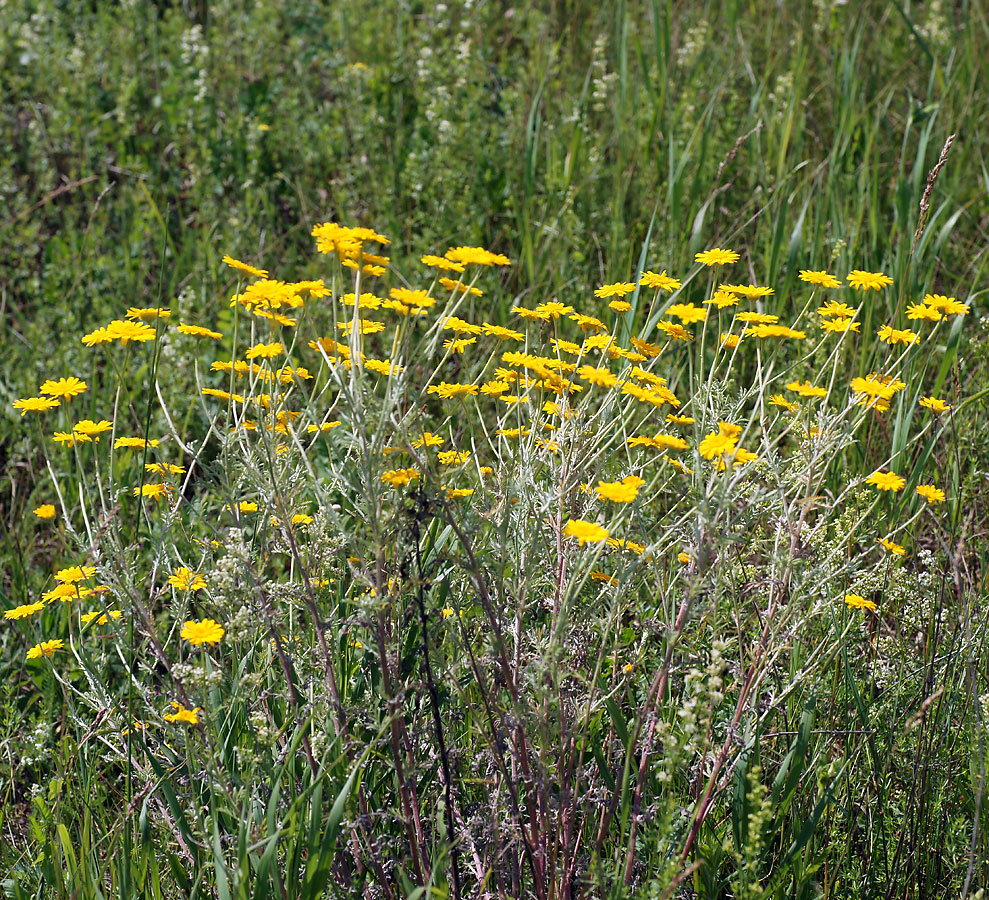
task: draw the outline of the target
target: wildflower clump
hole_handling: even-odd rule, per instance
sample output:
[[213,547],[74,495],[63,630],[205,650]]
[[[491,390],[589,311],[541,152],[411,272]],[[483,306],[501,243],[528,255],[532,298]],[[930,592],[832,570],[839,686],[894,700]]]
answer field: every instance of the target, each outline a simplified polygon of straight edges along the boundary
[[[133,785],[175,860],[214,855],[195,875],[218,880],[227,853],[229,878],[251,877],[290,857],[313,894],[345,893],[356,878],[370,894],[421,893],[458,883],[457,896],[597,896],[601,872],[632,890],[656,866],[674,872],[662,895],[671,897],[705,847],[736,842],[730,859],[752,897],[775,846],[790,847],[809,810],[825,809],[838,771],[783,769],[847,752],[840,740],[810,754],[811,724],[798,722],[799,755],[789,720],[824,682],[855,667],[860,683],[909,608],[899,585],[926,545],[911,529],[935,527],[957,492],[935,459],[954,404],[923,394],[945,323],[968,306],[933,293],[904,313],[867,315],[892,281],[882,272],[812,268],[770,286],[736,249],[703,249],[682,273],[654,262],[554,297],[508,293],[509,256],[468,243],[425,248],[399,276],[390,237],[369,226],[321,222],[311,229],[318,261],[312,271],[284,272],[223,256],[225,287],[212,303],[132,306],[81,336],[77,351],[94,362],[11,403],[44,463],[33,500],[37,540],[52,542],[53,566],[2,617],[17,659],[38,660],[23,691],[63,689],[76,720],[99,710],[93,733],[115,774],[128,765]],[[830,692],[843,737],[855,697],[841,681]],[[326,835],[296,860],[294,830],[325,822]],[[785,784],[785,838],[764,840]],[[761,783],[762,765],[777,766],[771,791]],[[870,353],[856,366],[853,348],[868,341]],[[935,633],[911,620],[911,635]]]
[[181,634],[182,639],[188,641],[192,646],[196,647],[206,644],[211,645],[218,644],[224,636],[225,629],[212,619],[207,618],[200,621],[190,620],[185,622],[182,627]]

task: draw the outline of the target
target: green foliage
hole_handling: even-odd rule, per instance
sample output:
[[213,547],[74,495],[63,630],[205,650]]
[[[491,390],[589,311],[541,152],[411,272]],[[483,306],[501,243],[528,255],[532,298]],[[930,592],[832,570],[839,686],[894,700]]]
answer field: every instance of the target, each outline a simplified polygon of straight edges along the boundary
[[[981,3],[546,3],[95,2],[35,0],[0,5],[0,475],[0,608],[36,601],[57,566],[92,558],[126,612],[117,640],[67,640],[71,668],[24,662],[25,643],[78,632],[70,603],[0,629],[0,863],[5,896],[287,898],[456,896],[462,883],[492,896],[540,896],[537,884],[588,896],[784,898],[974,896],[989,880],[986,808],[985,491],[989,343],[983,323],[989,18]],[[515,328],[510,308],[557,298],[582,312],[593,288],[655,268],[683,278],[692,297],[708,293],[693,254],[714,245],[743,250],[736,277],[776,289],[766,306],[788,323],[804,313],[799,268],[886,271],[895,285],[863,302],[860,330],[834,347],[813,334],[807,359],[784,350],[747,351],[715,373],[715,338],[669,354],[668,385],[701,408],[697,436],[742,413],[746,438],[770,431],[760,380],[825,372],[838,383],[882,369],[890,354],[875,332],[929,292],[957,295],[973,313],[941,324],[925,353],[909,353],[899,374],[908,386],[887,415],[856,419],[847,440],[799,457],[794,432],[780,438],[766,483],[684,482],[681,496],[627,517],[659,561],[653,570],[631,558],[613,565],[614,595],[589,574],[604,558],[574,555],[555,541],[585,479],[623,475],[624,435],[573,442],[563,464],[531,440],[486,507],[451,516],[435,471],[396,505],[379,485],[388,441],[404,446],[436,420],[452,443],[481,428],[491,450],[494,416],[427,397],[404,407],[405,382],[350,381],[316,358],[319,388],[336,392],[344,426],[312,449],[310,468],[281,466],[276,440],[232,440],[220,411],[190,398],[237,381],[209,371],[192,336],[94,354],[77,338],[130,307],[171,306],[174,318],[223,330],[221,360],[241,354],[254,325],[227,304],[240,279],[218,261],[226,253],[272,269],[272,278],[327,278],[309,231],[324,219],[373,227],[391,237],[391,285],[421,286],[420,254],[480,243],[512,258],[458,313]],[[180,516],[132,500],[151,454],[52,451],[50,435],[11,407],[45,380],[74,373],[95,387],[71,403],[74,417],[114,417],[115,435],[163,434],[191,470]],[[182,621],[203,610],[163,581],[180,558],[210,571],[210,612],[227,628],[222,653],[176,651]],[[620,343],[655,326],[662,305],[638,288],[613,330]],[[908,500],[883,500],[851,483],[894,458],[902,463]],[[776,550],[778,522],[817,515],[806,545]],[[883,605],[874,618],[823,603],[845,585]],[[390,354],[427,361],[439,338],[406,330]],[[303,502],[316,515],[304,547],[266,520],[288,521]],[[876,564],[872,530],[910,544],[910,559]],[[639,425],[605,404],[585,411],[600,434]],[[162,726],[171,699],[202,708],[200,727]],[[39,522],[31,513],[58,485],[71,521]],[[931,472],[948,497],[937,517],[912,492]],[[925,393],[954,403],[949,426],[916,406]],[[225,508],[248,497],[263,502],[257,523]],[[443,379],[473,378],[472,361],[446,362]],[[690,547],[693,573],[680,588],[677,550]],[[957,137],[932,186],[928,178],[950,133]],[[330,414],[313,399],[301,410],[317,424]],[[331,334],[337,314],[304,322]],[[333,298],[354,287],[333,270]],[[769,606],[784,569],[788,595]],[[646,490],[670,489],[665,471]]]

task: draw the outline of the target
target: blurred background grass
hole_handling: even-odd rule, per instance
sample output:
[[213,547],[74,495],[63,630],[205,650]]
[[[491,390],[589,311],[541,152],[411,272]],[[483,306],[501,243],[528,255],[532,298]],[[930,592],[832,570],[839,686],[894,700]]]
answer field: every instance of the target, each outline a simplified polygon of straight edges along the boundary
[[[508,287],[553,295],[629,274],[655,210],[651,258],[679,270],[695,247],[729,242],[745,249],[752,277],[773,284],[794,276],[793,263],[825,265],[836,251],[856,266],[886,267],[902,287],[976,284],[985,266],[987,173],[984,152],[989,25],[983,3],[669,3],[417,4],[395,3],[87,3],[67,1],[6,3],[0,13],[2,247],[7,347],[32,346],[33,329],[87,327],[105,308],[140,302],[190,289],[212,298],[224,251],[283,269],[304,267],[312,253],[311,224],[327,218],[372,225],[394,237],[396,261],[455,243],[484,243],[517,259]],[[928,251],[913,269],[907,260],[926,176],[949,132],[959,136],[934,198]]]

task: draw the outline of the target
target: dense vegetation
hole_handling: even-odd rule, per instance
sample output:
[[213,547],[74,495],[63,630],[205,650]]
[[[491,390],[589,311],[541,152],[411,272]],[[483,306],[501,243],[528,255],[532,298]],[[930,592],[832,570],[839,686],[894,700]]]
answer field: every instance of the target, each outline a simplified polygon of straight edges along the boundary
[[987,335],[983,315],[988,250],[989,12],[982,3],[543,3],[91,3],[0,3],[0,467],[0,608],[0,873],[6,897],[928,897],[981,896],[989,877],[984,790],[989,683],[985,620]]

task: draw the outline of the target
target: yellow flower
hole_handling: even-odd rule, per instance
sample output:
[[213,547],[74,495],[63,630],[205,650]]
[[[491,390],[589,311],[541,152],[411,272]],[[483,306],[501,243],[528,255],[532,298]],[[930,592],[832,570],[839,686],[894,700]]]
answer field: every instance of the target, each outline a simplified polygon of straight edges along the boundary
[[560,353],[565,353],[576,356],[581,353],[581,346],[573,342],[552,338],[551,343],[553,349]]
[[46,602],[52,602],[56,600],[63,602],[70,602],[90,595],[94,593],[102,593],[108,590],[105,586],[99,585],[92,588],[69,582],[57,584],[56,587],[43,593],[41,599]]
[[431,297],[425,289],[393,288],[389,291],[390,297],[409,307],[428,309],[435,305],[436,301],[435,298]]
[[87,390],[87,383],[73,376],[66,378],[60,378],[57,380],[47,380],[39,387],[39,393],[61,398],[68,400],[79,395]]
[[893,279],[882,273],[873,273],[860,270],[852,270],[847,277],[847,280],[853,289],[860,290],[880,290],[882,287],[893,284]]
[[431,267],[446,271],[465,272],[465,265],[433,255],[424,255],[420,261],[424,264]]
[[895,473],[890,472],[876,471],[866,479],[866,483],[877,488],[876,490],[897,492],[903,489],[906,483],[905,479]]
[[180,637],[197,647],[203,644],[218,644],[225,634],[225,629],[214,620],[208,618],[200,621],[190,620],[185,621],[182,627]]
[[192,336],[215,339],[219,339],[223,337],[222,332],[213,331],[205,327],[180,323],[177,330],[181,333]]
[[622,393],[633,397],[641,402],[646,402],[658,407],[666,403],[670,403],[676,406],[680,405],[676,397],[664,386],[658,386],[651,388],[646,388],[628,381],[621,388]]
[[695,420],[693,417],[671,413],[666,416],[666,421],[672,423],[680,425],[690,425],[694,424]]
[[655,358],[662,354],[662,346],[650,343],[636,337],[632,337],[630,341],[633,347],[641,354],[648,358]]
[[101,327],[88,334],[84,335],[81,340],[88,347],[92,347],[98,344],[107,343],[112,341],[113,337],[106,327]]
[[445,443],[445,439],[441,436],[428,432],[424,432],[421,438],[419,438],[412,442],[413,449],[417,449],[426,446],[440,446]]
[[592,316],[573,313],[568,317],[580,327],[583,332],[597,332],[606,330],[604,323],[600,320]]
[[144,308],[130,307],[125,314],[126,318],[141,320],[155,320],[159,318],[170,318],[172,313],[170,309],[166,308]]
[[441,382],[440,384],[429,386],[427,393],[436,394],[443,399],[454,399],[477,394],[479,389],[477,385],[471,384],[462,384]]
[[904,556],[906,552],[903,547],[886,538],[877,539],[877,543],[881,544],[886,550],[895,555]]
[[693,336],[691,332],[678,323],[662,321],[657,324],[657,328],[662,331],[670,338],[674,340],[691,341]]
[[753,325],[747,332],[759,338],[781,338],[806,339],[806,333],[789,327],[775,324],[767,324],[766,323]]
[[594,291],[594,295],[599,298],[618,297],[623,297],[635,291],[637,285],[633,282],[618,282],[616,283],[606,284],[601,286]]
[[112,423],[107,420],[101,420],[98,422],[88,419],[84,419],[77,422],[73,425],[72,430],[78,439],[80,435],[84,435],[88,437],[96,436],[97,441],[99,435],[112,429]]
[[719,290],[710,298],[702,302],[716,306],[719,310],[737,305],[739,301],[739,296],[725,290]]
[[159,441],[155,439],[149,441],[139,437],[120,437],[115,440],[114,449],[128,448],[139,449],[143,449],[147,447],[155,448],[159,445]]
[[721,290],[742,296],[748,299],[755,299],[766,296],[772,295],[775,291],[771,288],[749,284],[750,285],[723,285]]
[[946,315],[964,315],[969,312],[969,308],[966,304],[962,304],[953,297],[948,297],[944,295],[928,294],[924,298],[924,303],[928,306],[933,308]]
[[554,300],[538,305],[534,311],[543,318],[548,320],[550,318],[557,319],[562,315],[566,315],[574,312],[574,308]]
[[511,265],[511,261],[505,256],[501,254],[497,254],[480,247],[459,246],[455,248],[450,248],[445,255],[446,259],[463,265],[474,264],[489,266],[495,265],[502,266]]
[[612,310],[618,313],[623,313],[628,311],[632,308],[629,302],[622,300],[612,300],[608,305]]
[[607,388],[615,386],[618,381],[617,377],[609,370],[605,368],[588,365],[584,365],[577,369],[576,374],[582,379],[593,385]]
[[729,462],[734,464],[743,465],[755,461],[758,455],[743,448],[736,447],[713,460],[713,464],[718,471],[725,471]]
[[641,277],[639,283],[642,286],[655,288],[658,290],[664,290],[671,293],[681,288],[682,284],[680,280],[668,276],[665,269],[660,274],[650,271],[644,272]]
[[83,566],[71,566],[58,571],[54,574],[54,579],[61,584],[73,584],[90,578],[95,574],[96,570],[94,566],[81,565]]
[[420,474],[415,468],[405,468],[407,469],[388,470],[381,474],[381,481],[395,488],[406,485],[419,479]]
[[207,583],[204,577],[201,573],[194,572],[187,567],[179,567],[168,579],[168,584],[179,590],[186,591],[194,591],[202,589],[206,587]]
[[[291,525],[309,525],[314,522],[314,518],[307,514],[294,514],[291,519]],[[273,526],[277,526],[281,524],[279,519],[277,517],[271,516],[270,521]]]
[[459,451],[452,450],[448,451],[440,451],[437,455],[438,462],[443,465],[459,465],[467,462],[471,455],[470,451]]
[[704,437],[698,447],[698,452],[706,459],[710,460],[730,454],[735,451],[740,430],[737,426],[731,426],[724,423],[720,423],[718,432],[709,434]]
[[88,591],[86,587],[81,588],[77,585],[73,583],[62,583],[47,591],[43,592],[41,598],[43,602],[50,603],[59,600],[63,602],[70,602],[81,597],[84,592]]
[[323,253],[330,253],[335,252],[342,257],[356,256],[362,252],[364,243],[371,242],[385,244],[391,243],[388,238],[367,227],[349,227],[330,222],[314,225],[311,235],[317,238],[317,251]]
[[678,318],[686,325],[695,323],[705,321],[707,316],[708,310],[703,307],[699,307],[691,303],[687,304],[673,304],[667,311],[667,315]]
[[26,657],[28,659],[37,659],[42,657],[51,658],[56,651],[64,648],[64,642],[60,639],[54,639],[41,642],[28,650]]
[[796,412],[800,408],[798,404],[788,400],[781,394],[777,394],[770,397],[769,404],[785,409],[791,412]]
[[626,550],[640,556],[644,553],[645,545],[627,540],[608,537],[607,542],[609,547],[619,550]]
[[822,317],[827,318],[835,317],[842,318],[853,318],[857,314],[858,310],[844,303],[829,300],[825,305],[817,309],[817,314]]
[[121,320],[114,320],[105,328],[111,340],[118,339],[123,347],[130,341],[143,342],[154,340],[156,336],[156,330],[142,322],[136,322]]
[[680,550],[677,555],[678,562],[684,565],[688,565],[691,560],[690,555],[686,552]]
[[873,406],[882,413],[889,408],[889,402],[896,393],[906,387],[905,383],[891,376],[879,376],[874,372],[865,377],[857,377],[853,379],[850,386],[853,393],[863,395],[858,404],[866,407]]
[[744,312],[738,314],[736,318],[740,322],[748,324],[774,324],[779,321],[779,317],[775,315],[758,313],[759,312]]
[[647,447],[658,450],[686,450],[689,444],[683,439],[672,435],[658,434],[652,437],[648,436],[634,436],[627,439],[627,444],[631,447]]
[[600,481],[594,489],[599,499],[620,503],[631,503],[636,499],[641,485],[637,482],[641,479],[630,480],[626,479],[620,482],[608,482]]
[[44,609],[47,604],[43,601],[39,601],[34,603],[21,605],[5,612],[3,617],[7,620],[16,620],[30,616]]
[[226,254],[221,261],[230,267],[246,273],[253,276],[261,278],[266,278],[269,274],[267,270],[261,269],[236,259]]
[[581,546],[590,543],[597,543],[609,539],[609,532],[604,528],[592,522],[570,519],[564,527],[564,534],[577,540]]
[[639,381],[658,387],[666,387],[667,382],[665,378],[656,375],[650,371],[635,365],[630,372],[630,377]]
[[33,510],[33,514],[40,519],[50,519],[54,518],[56,514],[56,510],[54,504],[43,504]]
[[313,283],[288,284],[279,280],[263,279],[247,286],[243,292],[232,297],[229,305],[232,307],[239,304],[254,312],[261,310],[267,311],[280,309],[284,307],[295,308],[303,305],[304,301],[299,295],[301,291]]
[[476,287],[470,287],[452,279],[445,277],[440,277],[437,282],[450,291],[465,294],[469,293],[475,296],[483,296],[483,291]]
[[198,706],[193,709],[187,709],[181,704],[171,700],[170,705],[175,709],[175,713],[168,713],[164,714],[165,721],[172,723],[182,722],[194,725],[198,724],[198,713],[202,711]]
[[255,308],[251,312],[256,316],[261,317],[284,326],[291,327],[297,324],[297,320],[291,318],[280,313],[264,309]]
[[917,494],[923,498],[929,503],[941,502],[945,500],[945,495],[944,491],[932,485],[922,484],[917,486],[916,490]]
[[937,414],[950,410],[952,407],[941,400],[933,397],[924,397],[919,401],[919,405],[928,409]]
[[540,313],[535,310],[529,309],[525,307],[514,306],[510,309],[512,313],[517,315],[527,321],[534,321],[543,320],[547,318]]
[[812,270],[800,270],[798,278],[805,282],[829,288],[837,288],[841,286],[841,282],[834,276],[823,270],[816,271]]
[[860,323],[849,318],[837,317],[824,322],[823,327],[825,331],[834,333],[859,332],[860,327]]
[[969,312],[969,306],[958,301],[953,298],[948,298],[947,302],[940,304],[937,308],[945,315],[967,315]]
[[110,610],[106,613],[98,611],[82,614],[81,620],[84,624],[88,624],[96,619],[97,625],[107,625],[111,619],[116,620],[122,616],[121,610]]
[[160,463],[155,462],[151,463],[146,463],[144,467],[148,472],[162,476],[169,475],[176,475],[183,474],[187,471],[185,467],[167,463]]
[[37,412],[45,411],[60,406],[60,401],[51,397],[32,397],[14,400],[13,408],[20,410],[22,418],[28,411]]
[[890,345],[901,344],[911,344],[919,341],[919,335],[909,330],[904,330],[894,329],[890,326],[884,326],[876,333],[880,340]]
[[454,354],[461,354],[469,346],[476,343],[477,338],[465,338],[463,339],[449,339],[443,342],[443,347]]
[[216,388],[203,388],[201,392],[205,396],[213,397],[222,400],[229,400],[233,399],[236,402],[244,403],[244,397],[240,394],[235,394],[231,395],[229,392]]
[[485,334],[496,338],[500,340],[506,340],[525,341],[525,336],[523,333],[510,329],[488,323],[484,323],[482,327]]
[[877,608],[875,602],[866,599],[859,595],[853,594],[845,594],[844,601],[849,608],[858,609],[863,609],[873,611]]
[[482,333],[482,327],[455,316],[446,318],[443,324],[444,329],[451,330],[458,334],[469,334],[476,335]]
[[909,304],[907,310],[907,318],[911,320],[924,320],[937,322],[943,318],[940,311],[934,307],[928,306],[923,303]]
[[735,262],[741,257],[738,253],[732,250],[719,248],[715,248],[695,254],[695,262],[708,266],[722,265]]
[[254,345],[248,349],[245,355],[247,359],[264,358],[272,358],[285,352],[282,342],[277,341],[269,343],[261,343]]
[[133,495],[156,500],[160,500],[167,497],[171,489],[169,485],[165,484],[145,484],[141,486],[133,488]]

